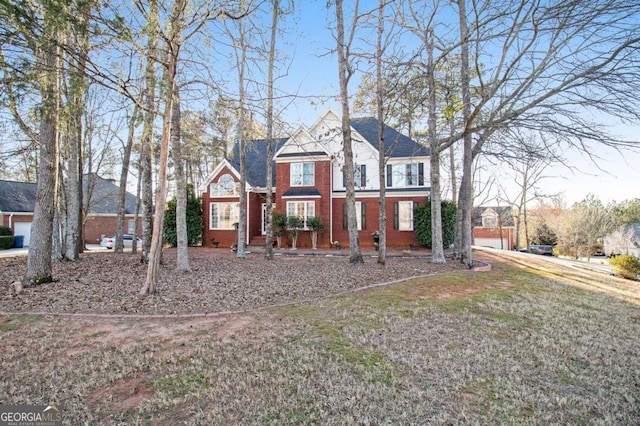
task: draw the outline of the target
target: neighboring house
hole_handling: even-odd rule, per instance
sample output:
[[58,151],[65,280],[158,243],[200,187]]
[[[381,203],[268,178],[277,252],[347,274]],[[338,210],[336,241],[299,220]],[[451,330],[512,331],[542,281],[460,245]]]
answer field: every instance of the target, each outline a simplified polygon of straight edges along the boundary
[[[119,187],[111,180],[101,178],[96,174],[88,174],[83,177],[83,203],[89,202],[84,227],[84,239],[86,243],[98,243],[102,235],[114,235],[116,231]],[[14,235],[24,235],[24,245],[29,245],[33,212],[35,204],[37,184],[33,183],[0,180],[0,224],[12,228]],[[133,214],[137,197],[127,192],[125,206],[125,233],[135,233],[140,234],[140,223],[136,228]]]
[[633,223],[622,227],[604,237],[604,251],[606,255],[617,254],[628,254],[640,258],[640,223]]
[[495,249],[513,250],[516,242],[515,225],[511,207],[478,207],[473,209],[473,233],[474,245],[479,246],[497,248]]
[[[342,144],[341,118],[329,109],[309,128],[301,127],[288,138],[276,140],[274,144],[274,210],[290,216],[296,215],[302,219],[305,227],[298,239],[298,247],[311,247],[310,232],[306,227],[308,217],[319,216],[325,225],[325,233],[319,236],[318,246],[329,247],[332,241],[338,241],[343,247],[348,245],[348,234],[345,204],[346,197],[343,174],[344,158]],[[401,247],[416,243],[413,227],[413,208],[419,204],[424,204],[429,193],[429,149],[385,125],[384,136],[387,162],[385,173],[386,187],[387,245]],[[378,123],[374,118],[352,119],[351,125],[353,145],[356,187],[356,206],[360,245],[373,246],[372,233],[378,229],[379,208]],[[239,216],[239,183],[240,179],[238,150],[236,145],[233,158],[223,160],[199,188],[203,194],[203,243],[210,246],[213,238],[223,246],[234,245],[236,237],[234,226]],[[246,225],[247,244],[264,244],[266,177],[266,141],[248,141],[246,154],[247,176],[246,198],[247,216]]]

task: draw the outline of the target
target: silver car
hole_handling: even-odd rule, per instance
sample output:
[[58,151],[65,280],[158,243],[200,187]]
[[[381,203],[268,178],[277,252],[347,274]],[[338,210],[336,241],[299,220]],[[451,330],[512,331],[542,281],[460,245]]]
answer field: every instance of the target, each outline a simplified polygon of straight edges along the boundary
[[[99,245],[108,249],[113,249],[115,245],[116,236],[112,236],[108,237],[103,237]],[[123,242],[124,248],[131,248],[134,236],[129,234],[123,234]],[[136,236],[137,246],[141,246],[142,240]]]

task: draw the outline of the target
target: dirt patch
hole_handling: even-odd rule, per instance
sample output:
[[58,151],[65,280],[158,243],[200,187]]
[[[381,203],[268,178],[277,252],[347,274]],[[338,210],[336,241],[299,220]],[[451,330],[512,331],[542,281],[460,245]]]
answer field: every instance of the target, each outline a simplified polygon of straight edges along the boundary
[[138,377],[127,380],[118,382],[111,386],[99,389],[92,393],[87,397],[87,401],[89,408],[94,410],[99,406],[104,406],[108,400],[109,411],[118,412],[136,409],[144,400],[150,398],[154,391],[145,384],[146,377]]

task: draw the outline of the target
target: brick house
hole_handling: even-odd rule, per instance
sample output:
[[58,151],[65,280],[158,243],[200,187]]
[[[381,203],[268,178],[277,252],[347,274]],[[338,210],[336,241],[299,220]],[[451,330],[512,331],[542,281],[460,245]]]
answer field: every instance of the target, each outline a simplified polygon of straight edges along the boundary
[[511,207],[476,207],[473,211],[473,233],[474,245],[507,250],[512,250],[515,248],[516,238],[515,225]]
[[[288,138],[274,140],[274,210],[290,216],[296,215],[302,219],[305,226],[298,239],[298,248],[311,247],[310,232],[306,226],[308,217],[319,216],[325,225],[325,233],[318,237],[318,247],[329,247],[332,241],[338,241],[345,247],[348,243],[348,232],[346,224],[341,119],[336,113],[329,109],[309,128],[302,126]],[[384,132],[386,155],[386,192],[387,240],[389,246],[404,247],[416,243],[413,227],[413,208],[425,202],[430,193],[429,180],[429,149],[385,125]],[[239,216],[239,183],[240,179],[238,149],[236,145],[233,155],[219,164],[201,186],[203,205],[203,244],[210,246],[213,238],[224,248],[235,244],[236,234],[234,226]],[[353,144],[356,187],[356,204],[360,244],[364,246],[373,246],[372,233],[378,229],[379,191],[377,120],[373,118],[352,119],[351,125]],[[247,179],[246,192],[246,244],[263,245],[264,241],[266,178],[266,141],[248,141],[246,152]]]
[[[85,206],[88,199],[89,201],[83,232],[85,243],[97,244],[103,235],[116,235],[119,188],[112,180],[102,178],[96,174],[86,174],[83,179],[83,194]],[[0,225],[7,226],[13,230],[14,235],[24,235],[24,245],[28,246],[29,242],[37,189],[37,183],[20,182],[0,180]],[[141,235],[141,224],[139,220],[137,226],[133,216],[136,200],[134,195],[127,192],[125,206],[125,233]]]

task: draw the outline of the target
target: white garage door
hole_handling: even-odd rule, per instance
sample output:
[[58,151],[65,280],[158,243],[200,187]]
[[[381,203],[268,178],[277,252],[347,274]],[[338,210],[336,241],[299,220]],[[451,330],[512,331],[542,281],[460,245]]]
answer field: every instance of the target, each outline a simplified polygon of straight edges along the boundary
[[28,246],[29,244],[31,228],[32,223],[30,222],[15,222],[14,225],[14,235],[20,235],[24,236],[24,240],[23,244],[24,246]]
[[509,247],[507,238],[503,239],[503,243],[502,247],[499,238],[474,238],[474,245],[482,247],[490,247],[498,249],[508,249]]

